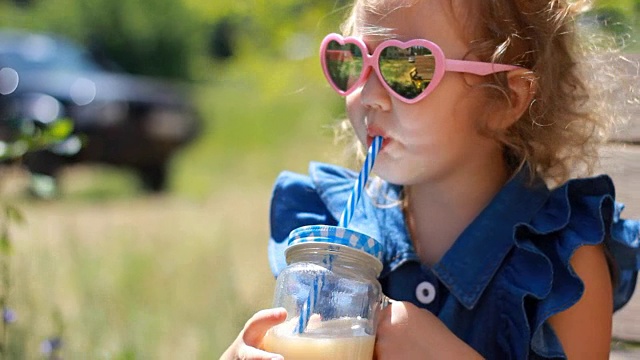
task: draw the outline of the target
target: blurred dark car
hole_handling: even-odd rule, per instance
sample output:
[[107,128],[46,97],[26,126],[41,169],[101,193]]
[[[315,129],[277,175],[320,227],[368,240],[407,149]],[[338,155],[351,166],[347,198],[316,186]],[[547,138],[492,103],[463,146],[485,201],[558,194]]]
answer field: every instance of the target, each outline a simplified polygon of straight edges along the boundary
[[74,122],[74,137],[51,149],[27,154],[23,162],[32,172],[54,176],[65,165],[80,162],[96,162],[128,167],[137,171],[145,188],[152,191],[160,191],[166,188],[168,165],[171,157],[176,151],[195,138],[200,129],[200,121],[190,102],[188,87],[153,78],[132,75],[110,69],[98,64],[87,50],[68,40],[55,35],[30,33],[12,30],[0,31],[0,140],[7,141],[20,125],[15,119],[27,119],[43,126],[59,118],[68,117]]

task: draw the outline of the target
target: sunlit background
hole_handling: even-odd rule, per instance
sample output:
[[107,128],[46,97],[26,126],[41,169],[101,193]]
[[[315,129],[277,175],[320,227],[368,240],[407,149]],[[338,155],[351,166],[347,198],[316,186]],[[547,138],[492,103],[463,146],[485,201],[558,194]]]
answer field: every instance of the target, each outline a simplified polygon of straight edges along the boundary
[[[266,261],[269,203],[273,181],[282,169],[305,172],[309,161],[341,162],[342,149],[334,144],[332,127],[344,114],[341,100],[324,81],[316,55],[318,44],[327,33],[337,31],[349,1],[295,0],[4,0],[0,4],[0,157],[24,149],[12,141],[59,124],[73,124],[74,133],[45,150],[29,151],[16,161],[5,161],[0,171],[0,305],[4,318],[0,339],[0,351],[7,359],[217,359],[254,311],[270,306],[274,281]],[[639,0],[602,1],[583,21],[596,32],[614,36],[626,52],[637,52],[636,33],[640,10]]]

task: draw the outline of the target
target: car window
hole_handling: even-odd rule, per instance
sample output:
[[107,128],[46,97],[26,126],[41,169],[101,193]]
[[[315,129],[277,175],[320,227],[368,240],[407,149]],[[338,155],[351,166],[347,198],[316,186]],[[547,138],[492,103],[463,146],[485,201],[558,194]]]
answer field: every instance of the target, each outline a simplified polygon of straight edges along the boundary
[[24,71],[48,70],[61,71],[93,71],[101,69],[98,65],[92,61],[86,52],[81,48],[71,43],[43,35],[21,35],[20,38],[7,36],[0,36],[0,66],[5,67],[11,67],[17,70]]

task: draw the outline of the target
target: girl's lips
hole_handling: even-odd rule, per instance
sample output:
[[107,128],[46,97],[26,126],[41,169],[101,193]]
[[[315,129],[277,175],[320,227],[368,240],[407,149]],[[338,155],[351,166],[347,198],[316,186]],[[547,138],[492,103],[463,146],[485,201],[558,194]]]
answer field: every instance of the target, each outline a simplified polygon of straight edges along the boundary
[[[380,148],[380,152],[385,148],[390,141],[390,139],[385,137],[383,137],[383,141],[381,146]],[[373,140],[373,139],[375,136],[368,135],[367,138],[367,148],[371,147]],[[378,136],[382,136],[380,135],[375,135]]]
[[377,137],[378,136],[383,137],[382,147],[381,145],[380,151],[382,151],[390,141],[391,139],[386,136],[385,131],[373,124],[368,124],[367,129],[367,148],[369,148],[373,142],[373,138]]

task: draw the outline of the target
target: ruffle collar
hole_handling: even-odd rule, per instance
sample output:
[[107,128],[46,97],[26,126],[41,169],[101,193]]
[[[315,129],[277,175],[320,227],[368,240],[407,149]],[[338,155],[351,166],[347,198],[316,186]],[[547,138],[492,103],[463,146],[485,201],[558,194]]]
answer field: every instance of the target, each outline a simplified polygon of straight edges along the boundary
[[542,181],[538,181],[530,185],[526,183],[529,178],[529,173],[525,167],[508,182],[470,225],[463,232],[438,263],[434,265],[432,270],[467,309],[473,308],[502,263],[504,259],[515,243],[514,235],[514,224],[527,224],[540,210],[549,197],[550,192]]
[[[550,233],[563,233],[559,238],[571,238],[570,244],[565,244],[561,254],[568,273],[572,273],[568,262],[575,249],[586,244],[598,244],[605,241],[619,267],[623,270],[636,270],[640,265],[640,221],[619,219],[623,206],[615,203],[615,191],[611,179],[605,175],[590,178],[574,179],[550,191],[542,181],[528,183],[529,174],[525,166],[501,190],[460,237],[438,263],[433,266],[433,271],[466,308],[473,308],[513,245],[529,253],[529,257],[542,257],[544,263],[551,264],[546,253],[544,241]],[[405,226],[400,202],[402,187],[379,180],[375,186],[371,186],[357,207],[351,227],[383,242],[385,249],[385,268],[381,276],[393,270],[406,261],[418,261]],[[312,162],[308,170],[317,192],[331,214],[338,220],[357,177],[357,172],[332,165]],[[550,291],[534,284],[524,285],[531,287],[530,294],[543,299]],[[627,286],[626,292],[630,294],[634,290],[627,280],[623,281]],[[570,275],[568,282],[580,281],[574,275]],[[616,309],[625,304],[628,299],[616,303]],[[470,272],[479,275],[474,278],[467,276]],[[552,277],[553,269],[548,267],[548,274]],[[531,259],[533,263],[539,263],[540,259]]]

